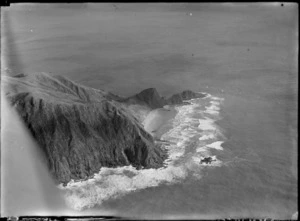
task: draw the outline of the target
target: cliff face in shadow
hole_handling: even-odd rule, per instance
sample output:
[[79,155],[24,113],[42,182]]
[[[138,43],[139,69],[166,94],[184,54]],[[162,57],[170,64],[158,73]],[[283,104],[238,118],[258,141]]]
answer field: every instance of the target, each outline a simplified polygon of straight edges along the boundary
[[46,156],[48,168],[58,183],[66,183],[73,179],[83,179],[88,177],[99,171],[100,167],[112,167],[130,165],[130,164],[138,168],[156,168],[162,166],[166,156],[165,152],[159,147],[155,145],[152,136],[145,131],[139,121],[122,105],[118,102],[121,98],[115,95],[103,91],[85,87],[60,76],[50,76],[46,74],[40,73],[26,76],[20,75],[13,77],[2,76],[2,82],[6,96],[24,121],[33,136]]

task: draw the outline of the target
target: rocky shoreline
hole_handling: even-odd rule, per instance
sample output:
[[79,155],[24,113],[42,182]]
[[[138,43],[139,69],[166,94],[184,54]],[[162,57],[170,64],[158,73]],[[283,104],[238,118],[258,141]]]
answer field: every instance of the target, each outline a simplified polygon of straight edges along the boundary
[[39,73],[28,75],[18,75],[14,77],[3,76],[3,85],[6,95],[12,106],[14,106],[32,135],[39,145],[47,160],[46,164],[54,178],[57,182],[66,184],[71,180],[85,180],[90,178],[103,167],[115,167],[132,165],[138,169],[145,168],[157,168],[162,167],[168,153],[162,149],[162,145],[156,142],[151,131],[146,131],[136,111],[130,111],[131,104],[145,109],[145,116],[154,109],[161,108],[167,104],[182,103],[184,99],[189,99],[202,96],[190,91],[175,95],[168,99],[161,97],[155,89],[146,89],[137,95],[127,99],[104,91],[86,87],[61,76],[51,76],[45,73]]

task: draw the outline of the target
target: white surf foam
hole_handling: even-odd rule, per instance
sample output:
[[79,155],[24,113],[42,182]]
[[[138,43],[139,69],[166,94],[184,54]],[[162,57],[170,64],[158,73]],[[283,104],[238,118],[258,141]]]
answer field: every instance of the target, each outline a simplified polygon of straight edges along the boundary
[[206,145],[206,147],[213,148],[219,150],[223,150],[223,149],[222,145],[221,147],[222,143],[225,143],[222,141],[218,141],[214,142],[208,145]]
[[200,119],[198,120],[200,124],[199,124],[198,128],[204,131],[209,130],[213,130],[213,131],[217,130],[216,126],[214,124],[214,120],[207,118],[203,119]]
[[203,99],[207,99],[212,97],[212,95],[208,93],[204,92],[197,92],[200,93],[205,94],[205,97],[201,98]]
[[202,147],[198,147],[196,150],[196,152],[200,153],[203,152],[207,152],[208,150],[209,149],[205,146],[200,146]]
[[214,139],[216,135],[214,134],[216,133],[209,133],[211,134],[206,134],[200,137],[199,140],[202,141],[210,139]]
[[220,103],[220,101],[217,101],[213,100],[209,102],[212,104],[217,105],[221,104]]
[[[113,198],[119,197],[127,193],[146,188],[157,186],[162,183],[175,183],[183,179],[187,174],[184,167],[179,167],[171,166],[161,169],[157,169],[137,170],[131,166],[125,166],[127,167],[111,168],[101,168],[100,172],[93,177],[95,178],[80,182],[70,182],[66,187],[58,186],[62,189],[66,191],[65,196],[67,205],[76,210],[81,210],[91,208],[102,203],[104,201]],[[130,176],[124,174],[129,172],[131,172]]]
[[205,108],[207,109],[203,112],[213,115],[219,115],[220,107],[219,108],[220,102],[221,101],[215,101],[214,100],[210,101],[210,103],[211,105]]
[[216,100],[223,101],[225,99],[223,98],[222,98],[214,96],[210,96],[210,97],[212,100]]
[[213,115],[217,115],[219,112],[215,110],[211,110],[207,109],[207,110],[203,112]]
[[215,104],[214,104],[210,105],[210,106],[205,109],[207,110],[218,111],[221,109]]
[[[91,179],[79,182],[69,182],[66,187],[58,186],[65,191],[65,196],[66,202],[72,209],[80,210],[90,208],[100,204],[106,200],[120,197],[131,192],[139,191],[149,187],[155,187],[164,184],[170,185],[182,181],[191,173],[198,180],[201,176],[201,169],[204,165],[200,164],[201,157],[210,155],[209,148],[220,149],[222,141],[216,141],[219,131],[217,125],[214,124],[215,120],[205,116],[205,110],[213,110],[218,112],[220,103],[217,99],[209,94],[204,99],[202,98],[190,100],[190,105],[176,106],[177,114],[173,120],[172,127],[169,131],[161,136],[161,139],[171,142],[164,147],[168,150],[168,158],[164,163],[165,167],[157,169],[147,169],[137,170],[133,167],[129,166],[114,168],[103,168]],[[207,166],[220,166],[222,162],[218,160]],[[215,98],[210,102],[210,106],[205,108],[205,105],[210,98]],[[195,148],[195,142],[201,142],[201,147]],[[203,119],[199,119],[202,115]]]

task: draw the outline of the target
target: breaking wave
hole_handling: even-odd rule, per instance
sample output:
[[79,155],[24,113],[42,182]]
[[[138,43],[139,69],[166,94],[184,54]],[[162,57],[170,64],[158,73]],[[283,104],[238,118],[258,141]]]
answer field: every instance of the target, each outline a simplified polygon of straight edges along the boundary
[[[166,133],[162,135],[161,139],[166,141],[165,148],[168,150],[169,156],[165,161],[165,166],[158,169],[147,169],[137,170],[131,166],[127,166],[115,168],[103,168],[89,180],[75,182],[72,180],[65,186],[61,185],[57,186],[64,191],[67,205],[76,210],[81,210],[94,207],[110,199],[118,198],[132,192],[141,190],[150,187],[155,187],[163,184],[170,185],[181,182],[190,176],[196,179],[201,179],[201,168],[208,166],[222,166],[222,162],[215,156],[211,155],[210,149],[223,150],[222,143],[225,141],[219,140],[224,138],[215,122],[220,119],[219,113],[221,104],[224,100],[206,93],[206,97],[202,98],[188,100],[189,105],[176,105],[177,114],[173,120],[171,129]],[[201,158],[211,156],[213,160],[211,164],[200,164]]]

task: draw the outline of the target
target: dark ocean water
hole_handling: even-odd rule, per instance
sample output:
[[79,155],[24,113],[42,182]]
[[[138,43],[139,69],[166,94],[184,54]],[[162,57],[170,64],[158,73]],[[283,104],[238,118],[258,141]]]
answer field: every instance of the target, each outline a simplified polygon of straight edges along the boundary
[[89,4],[68,6],[64,5],[13,5],[2,13],[3,23],[1,40],[3,44],[2,69],[8,68],[12,73],[49,72],[66,76],[85,85],[110,91],[126,97],[149,87],[156,87],[162,95],[168,95],[186,89],[197,91],[203,91],[224,99],[220,111],[221,119],[217,123],[227,140],[222,144],[223,151],[211,150],[226,166],[203,168],[201,179],[187,178],[178,183],[170,185],[162,184],[130,193],[116,199],[110,199],[93,209],[95,213],[106,211],[124,216],[169,217],[187,216],[197,218],[214,217],[265,217],[290,218],[297,210],[298,193],[297,188],[298,170],[297,129],[298,71],[297,60],[298,14],[296,5],[286,4],[282,7],[278,4],[233,5],[229,4],[218,5],[204,4],[151,4],[147,6],[138,4]]

